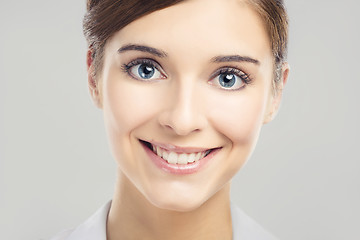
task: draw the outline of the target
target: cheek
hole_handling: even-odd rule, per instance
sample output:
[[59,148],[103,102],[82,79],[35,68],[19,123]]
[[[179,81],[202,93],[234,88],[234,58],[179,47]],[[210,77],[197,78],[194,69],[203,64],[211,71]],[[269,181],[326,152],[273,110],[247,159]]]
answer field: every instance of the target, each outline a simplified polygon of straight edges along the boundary
[[124,79],[124,76],[115,76],[108,80],[104,87],[104,94],[103,103],[104,117],[108,126],[112,128],[112,131],[122,135],[129,135],[132,130],[146,122],[157,112],[157,106],[156,102],[159,102],[159,94],[152,91],[148,91],[148,86],[144,87],[144,83],[139,83],[134,80]]
[[243,93],[239,92],[239,94],[232,96],[225,96],[221,99],[212,103],[214,107],[210,117],[214,127],[232,142],[234,145],[239,144],[253,144],[256,140],[262,125],[266,102],[266,96],[264,91],[244,91]]
[[106,80],[103,85],[103,108],[104,120],[111,150],[115,158],[118,162],[123,170],[127,169],[136,168],[137,161],[125,161],[128,159],[134,159],[134,154],[133,147],[138,145],[137,139],[133,138],[132,134],[136,128],[151,120],[156,112],[157,111],[155,102],[160,100],[156,99],[159,94],[149,91],[148,88],[132,79],[125,78],[122,74],[117,72],[108,75]]
[[214,128],[220,133],[229,141],[229,145],[226,145],[227,152],[229,153],[224,160],[227,162],[226,166],[221,173],[219,182],[227,182],[242,168],[252,153],[256,144],[262,125],[265,109],[267,96],[264,91],[260,90],[261,91],[250,91],[230,97],[226,96],[221,99],[213,102],[214,107],[209,117],[213,124]]

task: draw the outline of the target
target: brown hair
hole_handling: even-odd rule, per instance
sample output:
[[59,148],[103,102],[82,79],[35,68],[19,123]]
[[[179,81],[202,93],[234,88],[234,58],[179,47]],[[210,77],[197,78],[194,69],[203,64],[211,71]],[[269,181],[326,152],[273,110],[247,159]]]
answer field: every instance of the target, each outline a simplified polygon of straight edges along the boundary
[[[184,0],[93,0],[87,0],[87,11],[84,18],[83,25],[84,34],[88,42],[89,48],[92,49],[92,56],[94,67],[94,74],[98,73],[102,68],[104,47],[108,39],[128,24],[137,19],[152,12],[174,5]],[[259,15],[262,19],[268,32],[274,59],[275,68],[274,87],[281,77],[281,69],[282,65],[286,60],[287,52],[288,30],[288,20],[286,10],[284,6],[283,0],[246,0],[249,4]]]
[[92,56],[94,67],[93,73],[95,78],[97,73],[101,71],[103,62],[104,47],[108,39],[124,27],[135,20],[143,16],[153,12],[173,5],[184,0],[105,0],[87,0],[87,11],[84,17],[83,24],[83,29],[85,37],[87,40],[89,48],[92,49]]
[[287,57],[288,33],[288,28],[289,22],[285,6],[283,0],[246,0],[249,4],[260,16],[264,23],[270,39],[271,47],[274,58],[274,75],[273,88],[276,92],[278,83],[280,82],[282,71],[282,64],[286,61]]

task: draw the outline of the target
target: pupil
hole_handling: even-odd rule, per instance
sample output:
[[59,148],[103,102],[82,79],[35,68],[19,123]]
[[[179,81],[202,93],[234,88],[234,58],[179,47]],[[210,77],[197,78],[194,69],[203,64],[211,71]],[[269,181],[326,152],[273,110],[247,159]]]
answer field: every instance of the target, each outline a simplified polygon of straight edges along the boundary
[[147,79],[151,78],[154,75],[155,71],[154,67],[147,65],[143,64],[139,66],[138,72],[139,74],[142,78]]
[[236,82],[236,78],[234,74],[221,74],[219,78],[220,84],[223,88],[224,87],[228,88],[234,86],[235,82]]

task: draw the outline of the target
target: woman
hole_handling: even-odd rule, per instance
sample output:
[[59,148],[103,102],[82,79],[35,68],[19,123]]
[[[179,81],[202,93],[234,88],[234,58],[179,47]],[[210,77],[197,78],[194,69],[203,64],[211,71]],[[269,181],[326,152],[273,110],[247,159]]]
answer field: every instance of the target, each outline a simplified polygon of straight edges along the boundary
[[84,30],[89,46],[87,58],[89,88],[95,104],[103,110],[105,124],[113,156],[118,164],[116,189],[112,200],[87,221],[74,230],[64,232],[53,239],[197,239],[275,239],[230,202],[230,183],[232,178],[246,162],[253,150],[263,124],[272,120],[278,109],[283,88],[288,76],[289,68],[286,62],[287,38],[287,16],[281,0],[233,0],[141,1],[89,0],[87,13],[84,20]]

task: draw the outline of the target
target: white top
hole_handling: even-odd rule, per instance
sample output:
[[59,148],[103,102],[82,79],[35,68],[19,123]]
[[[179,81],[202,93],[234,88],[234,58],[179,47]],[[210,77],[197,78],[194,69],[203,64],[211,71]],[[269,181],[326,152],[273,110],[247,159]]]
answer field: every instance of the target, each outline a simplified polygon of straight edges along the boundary
[[[92,216],[83,223],[76,228],[64,231],[50,239],[52,240],[106,240],[106,226],[107,218],[111,205],[111,201],[102,207]],[[248,216],[239,208],[235,205],[231,203],[231,210],[233,230],[233,240],[277,240],[252,219]]]

